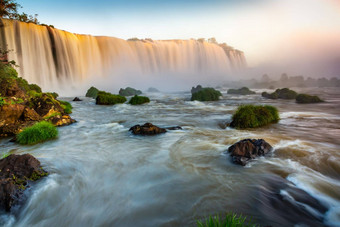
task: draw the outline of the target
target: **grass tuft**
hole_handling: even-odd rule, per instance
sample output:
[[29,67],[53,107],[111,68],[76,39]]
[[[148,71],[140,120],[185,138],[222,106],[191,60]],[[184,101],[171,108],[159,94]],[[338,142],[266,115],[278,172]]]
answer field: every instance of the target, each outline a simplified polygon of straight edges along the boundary
[[57,100],[60,102],[61,106],[64,110],[66,114],[68,114],[72,113],[72,106],[69,102],[65,101]]
[[25,128],[24,130],[17,135],[17,142],[21,144],[34,144],[42,142],[47,140],[56,138],[58,134],[58,131],[54,125],[48,122],[43,121],[37,123],[30,127]]
[[101,105],[114,105],[119,103],[123,103],[126,102],[126,98],[123,96],[119,95],[115,95],[107,92],[101,91],[99,91],[97,95],[96,102],[96,104]]
[[258,225],[256,225],[251,223],[251,221],[246,221],[247,217],[244,216],[231,213],[227,213],[224,218],[220,218],[220,216],[218,215],[214,216],[210,216],[204,221],[197,221],[197,226],[200,227],[254,227]]
[[192,94],[191,101],[197,100],[200,101],[215,101],[219,100],[219,97],[222,96],[221,92],[212,88],[202,88],[202,89]]

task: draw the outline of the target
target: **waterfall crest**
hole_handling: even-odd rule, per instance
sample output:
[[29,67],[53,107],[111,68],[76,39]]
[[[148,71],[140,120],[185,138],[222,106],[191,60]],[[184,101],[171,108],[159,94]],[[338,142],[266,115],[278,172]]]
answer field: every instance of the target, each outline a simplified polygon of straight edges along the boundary
[[116,82],[125,74],[147,77],[149,75],[163,75],[180,73],[185,75],[204,74],[208,75],[212,73],[226,75],[245,66],[246,62],[242,52],[227,46],[193,40],[166,40],[154,41],[149,39],[143,40],[127,40],[111,37],[100,37],[75,34],[50,27],[4,19],[0,23],[1,46],[7,46],[7,49],[12,50],[9,54],[8,58],[17,62],[19,74],[31,83],[36,83],[45,88],[51,88],[57,84],[71,84],[101,78],[113,78]]

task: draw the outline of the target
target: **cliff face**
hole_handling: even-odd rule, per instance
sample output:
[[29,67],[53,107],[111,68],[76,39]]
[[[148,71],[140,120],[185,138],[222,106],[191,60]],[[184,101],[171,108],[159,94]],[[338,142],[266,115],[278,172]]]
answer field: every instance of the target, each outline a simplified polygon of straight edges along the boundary
[[44,87],[62,82],[71,83],[77,83],[87,78],[112,77],[119,80],[119,75],[127,73],[145,77],[152,74],[162,75],[170,73],[181,73],[185,75],[203,73],[207,75],[216,74],[226,75],[245,66],[245,59],[243,53],[228,46],[194,40],[164,40],[154,41],[150,39],[141,40],[133,39],[127,41],[112,37],[98,37],[75,34],[45,26],[39,26],[34,24],[2,19],[0,23],[0,45],[14,51],[10,52],[8,58],[17,62],[19,66],[19,74],[32,83],[36,83]]

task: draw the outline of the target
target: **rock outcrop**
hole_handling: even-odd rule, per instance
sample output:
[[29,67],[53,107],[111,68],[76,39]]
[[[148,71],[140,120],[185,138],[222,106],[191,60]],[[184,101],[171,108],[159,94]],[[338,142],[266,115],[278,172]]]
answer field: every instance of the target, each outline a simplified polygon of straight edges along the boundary
[[161,128],[150,123],[146,123],[143,125],[136,125],[130,128],[129,131],[132,131],[133,134],[138,135],[154,135],[164,133],[166,132],[166,130],[165,128]]
[[30,183],[48,175],[48,173],[42,169],[39,161],[30,154],[18,155],[12,154],[5,158],[0,160],[0,209],[4,209],[6,211],[10,211],[12,206],[18,204],[22,199],[23,193],[26,188],[30,187]]
[[239,164],[243,166],[250,160],[255,158],[259,156],[263,156],[269,152],[273,149],[271,145],[264,140],[262,139],[245,139],[236,143],[228,148],[228,152],[231,156],[234,163]]

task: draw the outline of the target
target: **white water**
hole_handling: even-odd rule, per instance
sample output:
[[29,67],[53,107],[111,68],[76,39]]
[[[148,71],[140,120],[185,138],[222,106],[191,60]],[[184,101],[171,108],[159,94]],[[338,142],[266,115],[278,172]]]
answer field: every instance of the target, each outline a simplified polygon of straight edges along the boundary
[[218,45],[206,42],[201,42],[194,40],[174,40],[154,41],[150,40],[136,41],[128,41],[111,37],[96,37],[88,35],[79,35],[48,27],[8,20],[3,20],[4,25],[3,31],[6,37],[0,43],[7,44],[8,49],[13,50],[8,56],[10,60],[15,60],[19,66],[20,75],[32,83],[37,83],[45,90],[55,90],[58,84],[64,91],[68,88],[85,90],[82,87],[87,89],[89,85],[101,84],[112,90],[112,86],[120,86],[147,83],[150,87],[156,81],[164,86],[174,85],[178,86],[182,82],[193,81],[197,82],[204,81],[208,82],[226,79],[231,72],[245,66],[245,59],[243,53],[232,48],[224,49]]

